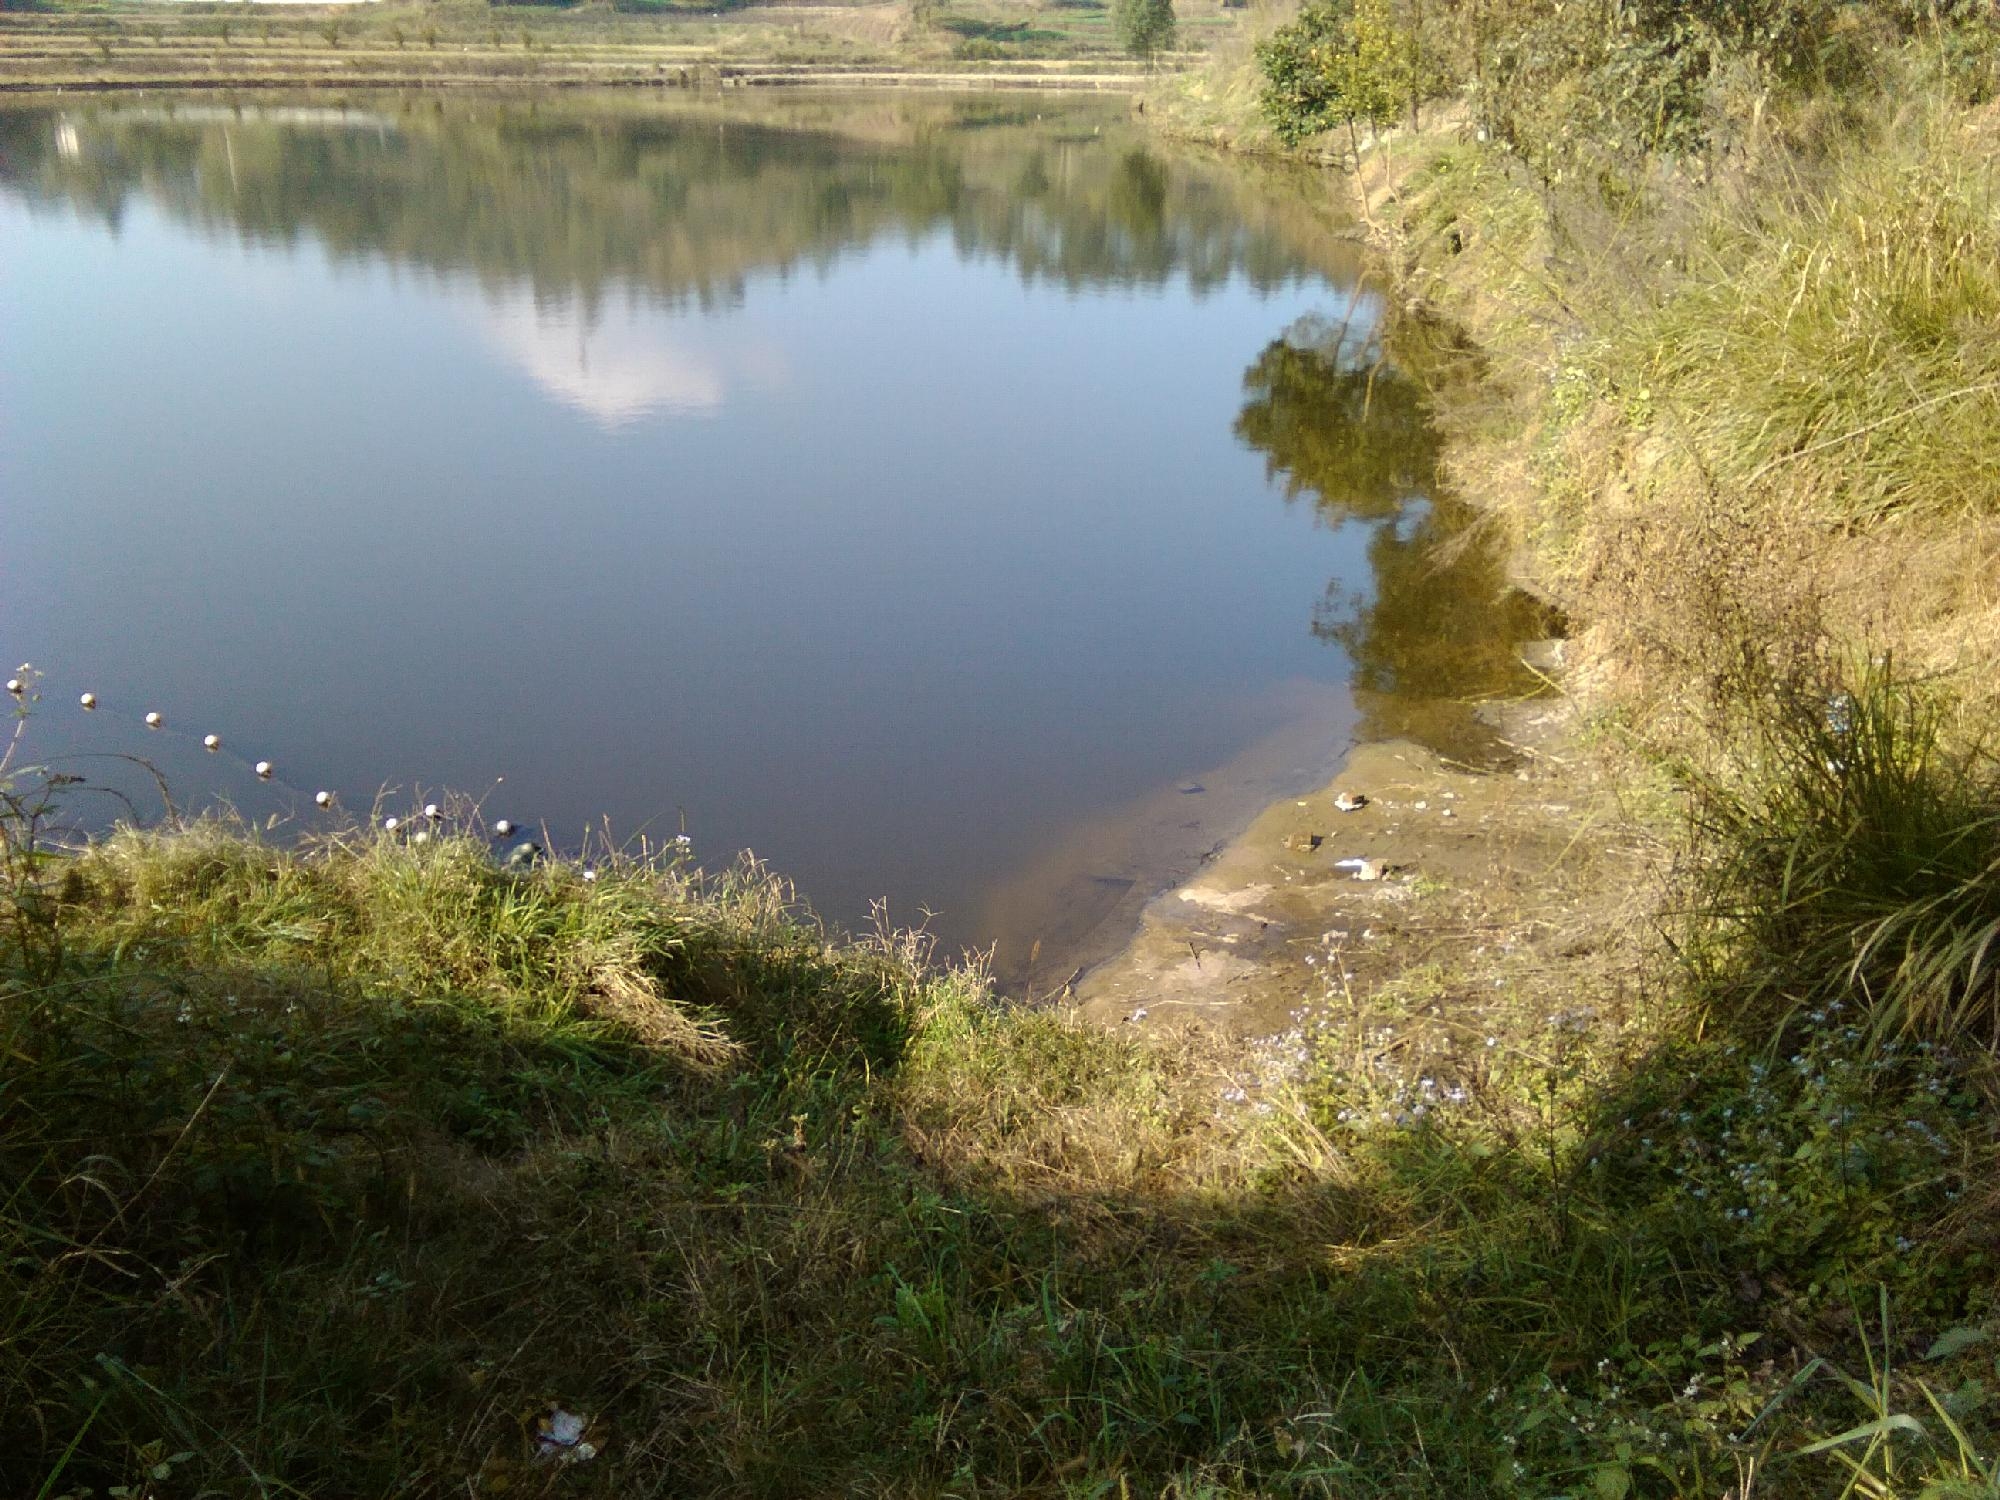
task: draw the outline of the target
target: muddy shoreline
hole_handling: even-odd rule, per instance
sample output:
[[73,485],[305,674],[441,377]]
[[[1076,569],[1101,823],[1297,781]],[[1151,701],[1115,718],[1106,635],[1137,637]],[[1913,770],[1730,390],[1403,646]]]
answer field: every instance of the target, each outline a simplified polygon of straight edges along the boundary
[[[1454,762],[1410,740],[1375,742],[1356,747],[1335,778],[1306,796],[1278,799],[1212,859],[1146,904],[1130,943],[1076,981],[1069,999],[1083,1016],[1104,1025],[1158,1029],[1195,1023],[1240,1043],[1266,1040],[1292,1029],[1309,1012],[1349,1006],[1420,971],[1457,996],[1460,1019],[1479,1015],[1487,989],[1504,989],[1533,972],[1537,990],[1601,994],[1608,973],[1629,970],[1636,916],[1661,851],[1625,814],[1610,780],[1578,744],[1578,716],[1571,701],[1552,693],[1532,699],[1487,702],[1476,710],[1505,746],[1505,758],[1485,769]],[[1336,795],[1365,801],[1357,810],[1339,810]]]

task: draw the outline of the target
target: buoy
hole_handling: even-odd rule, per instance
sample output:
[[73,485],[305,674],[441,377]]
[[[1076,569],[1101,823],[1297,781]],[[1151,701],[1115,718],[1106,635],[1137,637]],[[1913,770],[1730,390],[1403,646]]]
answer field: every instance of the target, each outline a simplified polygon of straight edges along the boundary
[[441,820],[443,815],[438,803],[427,803],[422,811],[425,818],[434,822]]
[[274,769],[273,765],[270,761],[259,760],[254,767],[256,775],[263,780],[271,779]]
[[144,722],[149,729],[157,729],[163,726],[163,716],[157,711],[148,711],[144,717]]
[[23,695],[25,691],[25,683],[19,678],[9,678],[6,683],[6,689],[8,693],[17,697]]
[[202,743],[204,748],[211,752],[218,751],[221,745],[221,741],[218,735],[211,733],[204,736]]
[[94,710],[97,706],[97,699],[95,694],[91,692],[85,692],[80,695],[79,703],[87,711]]
[[329,808],[333,805],[334,797],[331,792],[323,790],[316,793],[314,799],[317,806],[323,809]]
[[510,820],[503,818],[494,823],[494,832],[501,837],[509,836],[514,830],[514,825]]
[[391,816],[384,819],[383,827],[385,832],[393,833],[400,827],[400,821],[397,817]]

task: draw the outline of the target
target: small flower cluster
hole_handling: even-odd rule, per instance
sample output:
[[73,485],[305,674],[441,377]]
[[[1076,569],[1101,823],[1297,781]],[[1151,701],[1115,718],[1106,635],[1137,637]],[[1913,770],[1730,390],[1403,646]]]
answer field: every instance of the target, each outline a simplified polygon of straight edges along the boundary
[[1889,1043],[1870,1053],[1856,1028],[1840,1023],[1838,1003],[1808,1016],[1814,1024],[1789,1056],[1777,1063],[1724,1051],[1725,1068],[1711,1067],[1674,1106],[1625,1117],[1625,1137],[1589,1163],[1603,1181],[1666,1184],[1756,1257],[1804,1263],[1832,1254],[1886,1276],[1921,1273],[1906,1258],[1916,1246],[1904,1228],[1933,1218],[1963,1192],[1963,1154],[1968,1130],[1979,1129],[1980,1109],[1954,1057],[1936,1044]]

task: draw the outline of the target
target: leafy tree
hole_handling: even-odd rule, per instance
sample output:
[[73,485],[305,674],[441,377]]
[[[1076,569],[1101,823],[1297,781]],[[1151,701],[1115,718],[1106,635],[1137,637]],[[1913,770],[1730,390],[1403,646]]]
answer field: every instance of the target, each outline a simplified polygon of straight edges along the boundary
[[1258,59],[1266,75],[1261,104],[1279,137],[1291,145],[1343,122],[1351,128],[1361,118],[1380,125],[1415,105],[1423,79],[1417,33],[1400,22],[1390,0],[1313,0],[1295,20],[1258,45]]
[[1172,0],[1114,0],[1112,18],[1116,34],[1127,51],[1150,62],[1156,54],[1172,47],[1177,25]]
[[1309,5],[1292,21],[1259,43],[1255,53],[1265,77],[1259,103],[1277,135],[1290,146],[1330,127],[1339,116],[1343,100],[1339,77],[1325,63],[1345,45],[1352,8],[1335,0]]

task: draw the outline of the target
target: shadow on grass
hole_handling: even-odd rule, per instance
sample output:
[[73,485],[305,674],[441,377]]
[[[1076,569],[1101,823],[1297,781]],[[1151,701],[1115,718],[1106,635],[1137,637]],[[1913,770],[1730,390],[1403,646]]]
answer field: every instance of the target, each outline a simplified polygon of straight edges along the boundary
[[[71,951],[63,980],[6,993],[0,1112],[10,1276],[0,1470],[10,1493],[130,1484],[173,1454],[176,1482],[233,1494],[1238,1494],[1721,1493],[1746,1445],[1732,1442],[1811,1355],[1839,1345],[1845,1280],[1889,1279],[1936,1323],[1964,1312],[1895,1237],[1940,1212],[1954,1174],[1931,1142],[1964,1124],[1963,1071],[1913,1060],[1848,1066],[1839,1028],[1787,1074],[1723,1042],[1664,1048],[1542,1130],[1475,1090],[1458,1113],[1345,1131],[1312,1093],[1269,1115],[1220,1107],[1200,1052],[1103,1035],[1058,1015],[993,1011],[965,981],[919,979],[887,950],[830,950],[814,932],[759,921],[689,921],[656,973],[664,997],[728,1028],[735,1051],[698,1061],[580,1008],[558,1016],[434,987],[343,980],[299,962],[211,960],[185,939]],[[590,1416],[598,1458],[566,1469],[532,1461],[527,1427],[551,1401]],[[1861,1159],[1817,1147],[1860,1130],[1916,1119]]]

